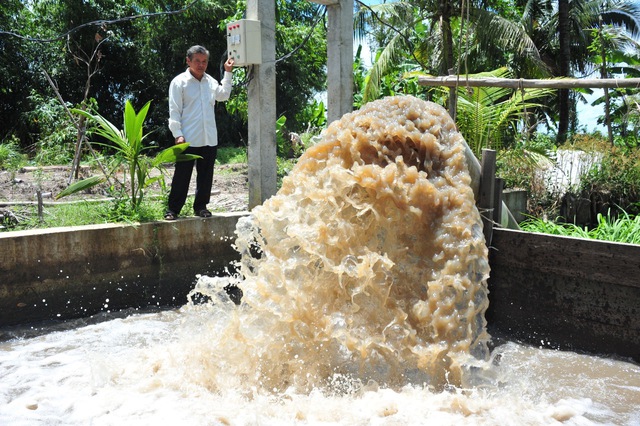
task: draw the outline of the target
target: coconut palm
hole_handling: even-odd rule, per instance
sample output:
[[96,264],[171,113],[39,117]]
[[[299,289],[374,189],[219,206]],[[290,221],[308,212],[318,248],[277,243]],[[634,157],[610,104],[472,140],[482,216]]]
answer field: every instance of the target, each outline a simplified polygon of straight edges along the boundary
[[[131,205],[134,211],[141,205],[145,189],[155,182],[160,183],[164,188],[164,174],[152,177],[150,172],[154,169],[158,169],[165,163],[179,161],[192,160],[201,157],[190,154],[184,154],[184,150],[188,147],[189,143],[177,144],[165,149],[152,158],[144,154],[152,147],[143,143],[148,135],[143,133],[143,127],[150,105],[149,100],[137,113],[129,101],[125,102],[123,129],[119,129],[100,114],[92,114],[81,109],[75,109],[71,111],[82,116],[96,124],[94,133],[108,142],[92,142],[96,144],[115,149],[118,160],[111,175],[124,164],[128,173],[129,189],[128,194]],[[60,198],[86,189],[96,185],[106,180],[108,176],[106,174],[93,176],[74,183],[58,194],[55,198]]]
[[[589,50],[593,37],[593,30],[605,25],[610,25],[630,34],[640,29],[640,8],[636,2],[627,0],[608,1],[580,0],[559,0],[555,2],[547,0],[528,0],[522,9],[529,12],[523,16],[530,34],[552,75],[556,77],[568,77],[589,75],[595,71],[595,64]],[[557,106],[558,116],[558,139],[560,143],[565,140],[572,121],[571,114],[576,105],[568,89],[558,90]]]
[[[543,88],[515,90],[507,88],[493,87],[465,87],[462,81],[462,86],[458,88],[457,117],[457,124],[469,147],[479,159],[483,149],[500,149],[509,141],[513,140],[519,135],[527,133],[524,129],[528,122],[527,116],[535,110],[545,107],[539,102],[552,93],[552,90]],[[504,67],[490,72],[474,74],[473,77],[511,78],[513,73]]]
[[[487,8],[491,2],[424,0],[410,3],[402,1],[371,6],[361,4],[356,15],[356,34],[360,37],[365,37],[367,28],[381,29],[374,32],[372,41],[380,47],[364,90],[364,102],[377,98],[382,77],[395,69],[398,64],[410,58],[416,68],[433,75],[447,75],[451,72],[473,72],[504,65],[506,52],[510,52],[513,57],[528,61],[538,67],[544,67],[536,47],[521,24],[502,17]],[[486,52],[495,56],[490,58]]]
[[[398,64],[412,62],[415,68],[433,75],[446,75],[451,70],[462,74],[479,72],[509,64],[516,77],[526,78],[583,76],[594,72],[593,56],[587,51],[591,41],[591,30],[601,25],[612,25],[630,33],[638,29],[639,5],[631,0],[608,1],[562,0],[524,0],[511,3],[512,9],[500,9],[499,2],[424,0],[410,3],[401,1],[372,6],[360,5],[356,18],[356,35],[364,37],[366,28],[374,28],[372,40],[380,49],[366,82],[362,102],[377,98],[383,76],[396,71]],[[563,142],[572,121],[575,125],[575,93],[568,90],[558,90],[556,100],[551,103],[558,118],[558,140]],[[454,105],[450,101],[449,110],[456,111]]]

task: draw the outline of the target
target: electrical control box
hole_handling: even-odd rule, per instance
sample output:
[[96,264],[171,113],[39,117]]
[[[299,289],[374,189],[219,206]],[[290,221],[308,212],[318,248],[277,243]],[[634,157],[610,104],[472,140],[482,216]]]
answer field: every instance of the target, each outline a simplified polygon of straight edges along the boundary
[[261,64],[262,60],[261,31],[261,26],[260,21],[243,19],[227,24],[227,48],[228,58],[232,58],[235,62],[235,66],[244,66],[254,64]]

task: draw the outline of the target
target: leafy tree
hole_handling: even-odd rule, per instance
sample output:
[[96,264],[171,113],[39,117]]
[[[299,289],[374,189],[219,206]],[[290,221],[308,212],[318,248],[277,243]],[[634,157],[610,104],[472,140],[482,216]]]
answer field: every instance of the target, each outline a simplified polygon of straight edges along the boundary
[[32,106],[29,98],[37,83],[37,63],[34,57],[30,44],[19,38],[10,35],[5,32],[17,32],[21,28],[30,28],[31,14],[21,0],[3,0],[0,4],[0,27],[5,33],[0,34],[0,118],[0,142],[11,140],[15,137],[23,149],[34,142],[31,136],[32,130],[28,121],[22,117],[22,112],[30,110]]
[[[630,37],[628,33],[616,27],[608,25],[604,25],[591,30],[592,41],[588,49],[591,54],[591,62],[600,69],[601,78],[607,78],[611,75],[624,75],[630,77],[640,77],[640,59],[634,54],[638,49],[638,41]],[[604,114],[598,120],[598,124],[606,124],[609,131],[609,140],[612,145],[614,141],[614,133],[619,135],[620,140],[633,145],[637,144],[638,122],[638,111],[637,107],[638,97],[637,90],[627,88],[603,89],[604,95],[594,101],[592,105],[604,105]]]

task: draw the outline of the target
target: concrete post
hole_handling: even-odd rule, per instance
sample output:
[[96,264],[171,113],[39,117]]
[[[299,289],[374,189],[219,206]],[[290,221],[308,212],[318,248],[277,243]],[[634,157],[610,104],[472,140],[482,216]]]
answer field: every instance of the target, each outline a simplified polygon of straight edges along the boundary
[[276,99],[275,28],[275,0],[247,0],[246,19],[257,20],[261,21],[262,64],[252,66],[249,70],[251,77],[248,87],[248,151],[249,209],[261,204],[267,199],[275,194],[277,189],[276,160],[277,149],[276,140]]
[[352,111],[353,103],[353,16],[354,0],[339,0],[332,1],[318,0],[315,2],[327,5],[328,22],[327,35],[327,84],[328,88],[327,99],[327,122],[330,123],[341,118],[344,114]]

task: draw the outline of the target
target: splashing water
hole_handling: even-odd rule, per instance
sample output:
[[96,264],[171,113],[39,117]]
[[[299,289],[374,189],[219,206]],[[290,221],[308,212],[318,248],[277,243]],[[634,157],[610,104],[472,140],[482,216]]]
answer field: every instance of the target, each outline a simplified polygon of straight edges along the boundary
[[444,108],[412,97],[396,97],[374,102],[330,125],[320,143],[305,152],[278,192],[238,225],[236,246],[243,255],[241,270],[246,311],[229,333],[221,358],[237,349],[238,335],[252,348],[243,347],[241,356],[255,361],[247,369],[258,372],[252,385],[281,390],[291,386],[304,391],[325,385],[337,375],[388,386],[399,386],[409,383],[424,383],[437,387],[461,384],[461,366],[469,361],[470,354],[482,360],[486,353],[485,311],[488,305],[486,280],[489,270],[481,219],[475,204],[465,160],[465,143]]
[[[209,296],[211,303],[187,304],[178,310],[127,317],[97,324],[79,323],[76,329],[0,343],[0,424],[23,425],[179,424],[184,425],[280,425],[285,424],[340,425],[461,425],[638,424],[640,420],[640,366],[624,362],[504,343],[488,355],[484,315],[487,305],[488,254],[465,163],[463,141],[446,112],[438,106],[409,97],[396,97],[374,102],[330,125],[322,142],[305,152],[277,194],[238,223],[236,247],[242,255],[237,277],[200,277],[193,292]],[[225,296],[224,287],[237,284],[245,294],[239,307]]]

